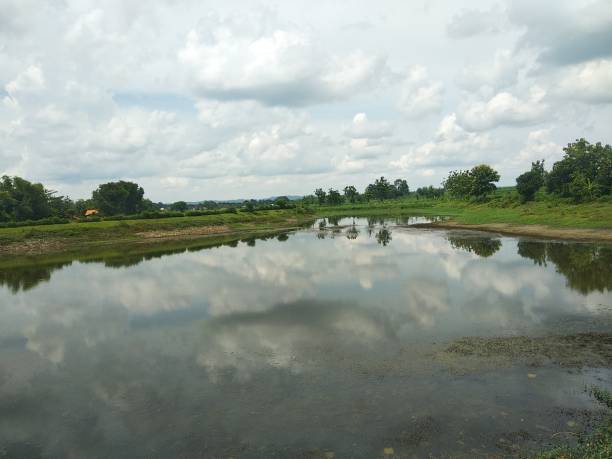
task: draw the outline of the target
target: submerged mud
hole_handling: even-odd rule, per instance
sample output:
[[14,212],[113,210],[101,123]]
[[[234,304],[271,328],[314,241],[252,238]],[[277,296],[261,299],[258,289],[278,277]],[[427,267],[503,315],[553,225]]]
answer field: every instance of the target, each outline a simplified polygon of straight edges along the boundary
[[565,367],[612,367],[612,333],[602,333],[590,332],[567,335],[557,335],[538,337],[519,336],[505,337],[466,337],[454,341],[446,348],[445,353],[453,355],[466,356],[472,356],[503,361],[518,361],[530,366],[541,366],[549,364]]

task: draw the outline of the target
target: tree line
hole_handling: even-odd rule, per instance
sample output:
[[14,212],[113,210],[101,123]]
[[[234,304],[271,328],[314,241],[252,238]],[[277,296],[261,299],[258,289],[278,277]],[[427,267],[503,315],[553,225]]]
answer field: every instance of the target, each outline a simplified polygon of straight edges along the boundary
[[241,209],[251,212],[261,210],[286,209],[296,207],[285,195],[273,199],[251,200],[243,202],[231,202],[203,201],[195,204],[179,201],[170,204],[156,203],[144,197],[144,189],[136,183],[123,180],[101,184],[93,191],[89,199],[72,200],[66,196],[62,196],[38,183],[32,183],[20,177],[3,176],[0,180],[0,226],[21,226],[25,224],[44,224],[63,223],[75,219],[85,219],[86,211],[91,211],[86,220],[109,219],[120,219],[125,216],[132,218],[159,218],[181,216],[194,216],[233,212]]
[[[554,163],[552,169],[546,172],[543,159],[532,163],[531,169],[516,177],[516,190],[522,203],[534,200],[537,192],[544,188],[549,194],[565,198],[572,198],[577,202],[590,200],[610,195],[612,188],[612,146],[599,143],[592,144],[584,139],[579,139],[564,148],[564,157],[559,161]],[[482,202],[497,189],[496,183],[500,180],[500,173],[488,164],[480,164],[469,169],[450,171],[440,189],[432,186],[419,188],[411,193],[406,180],[398,179],[392,183],[382,176],[366,187],[363,193],[359,193],[354,185],[344,187],[343,193],[331,187],[327,192],[318,187],[314,194],[304,198],[305,203],[324,205],[339,205],[345,203],[357,203],[398,198],[411,195],[417,199],[437,199],[445,196],[457,199],[469,199]]]
[[40,221],[45,219],[54,220],[67,219],[83,215],[87,209],[95,209],[104,215],[135,214],[148,210],[154,210],[159,207],[149,200],[144,198],[144,189],[135,183],[125,181],[111,182],[99,185],[97,189],[93,191],[91,198],[86,200],[81,199],[74,201],[66,196],[59,196],[55,191],[49,190],[39,183],[32,183],[22,178],[3,176],[0,182],[0,222]]
[[[367,185],[364,191],[361,194],[354,185],[348,185],[344,187],[342,191],[330,187],[327,191],[317,187],[313,195],[304,196],[303,203],[308,204],[331,205],[340,205],[346,202],[350,204],[368,202],[372,200],[380,200],[395,199],[411,195],[410,189],[405,179],[397,179],[392,182],[388,181],[383,175],[372,183]],[[420,196],[427,197],[437,197],[441,195],[441,191],[432,187],[418,188],[415,193]]]
[[[83,216],[87,209],[95,209],[99,215],[107,217],[142,214],[146,217],[184,215],[200,215],[206,212],[235,212],[239,208],[249,212],[260,210],[293,208],[296,204],[284,196],[269,200],[249,200],[244,202],[223,203],[207,201],[195,205],[180,201],[171,204],[155,203],[144,197],[144,189],[136,183],[123,180],[101,184],[92,193],[91,198],[73,201],[68,196],[62,196],[38,183],[32,183],[20,177],[3,176],[0,180],[0,223],[13,222],[47,222],[52,223]],[[564,148],[564,157],[559,161],[554,163],[550,171],[546,171],[543,160],[532,163],[531,169],[516,177],[516,190],[522,202],[533,201],[540,190],[544,189],[550,194],[579,202],[609,196],[612,190],[612,146],[599,143],[592,144],[584,139],[579,139]],[[500,181],[500,175],[491,165],[481,164],[467,170],[451,170],[440,188],[432,186],[423,187],[411,191],[406,179],[397,179],[392,182],[383,177],[378,178],[360,193],[354,185],[347,185],[342,190],[317,188],[313,195],[305,196],[300,204],[336,205],[362,203],[374,200],[380,201],[411,196],[417,199],[438,199],[444,197],[463,199],[483,200],[497,189],[495,184]]]

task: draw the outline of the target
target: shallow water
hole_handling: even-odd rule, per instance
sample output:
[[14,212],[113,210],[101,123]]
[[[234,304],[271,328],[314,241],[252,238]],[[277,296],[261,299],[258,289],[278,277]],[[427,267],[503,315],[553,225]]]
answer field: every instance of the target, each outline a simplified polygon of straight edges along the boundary
[[221,247],[164,254],[49,264],[0,271],[0,457],[393,457],[514,455],[574,436],[566,432],[586,429],[599,410],[583,389],[592,384],[612,388],[612,370],[606,365],[565,365],[560,362],[463,358],[444,351],[453,340],[466,336],[539,336],[612,331],[612,246],[502,237],[485,233],[428,230],[410,227],[422,219],[342,219],[319,220],[310,228],[266,239],[251,239]]

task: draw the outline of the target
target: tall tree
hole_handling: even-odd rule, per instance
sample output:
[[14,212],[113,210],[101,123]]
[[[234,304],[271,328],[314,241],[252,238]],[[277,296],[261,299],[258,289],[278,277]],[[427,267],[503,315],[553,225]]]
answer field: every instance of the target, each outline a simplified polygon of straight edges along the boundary
[[319,206],[325,204],[326,198],[326,192],[321,188],[317,188],[315,191],[315,195],[317,198]]
[[42,184],[38,183],[32,183],[20,177],[13,177],[3,176],[0,182],[0,220],[7,221],[14,221],[33,220],[45,218],[52,215],[52,209],[50,201],[55,193],[46,190]]
[[406,180],[404,179],[396,179],[394,182],[394,186],[396,190],[397,195],[400,196],[405,196],[409,195],[410,192],[409,187]]
[[483,198],[488,194],[495,191],[496,187],[494,183],[500,181],[500,176],[498,172],[488,165],[482,164],[472,168],[469,175],[472,181],[470,194],[475,197]]
[[543,160],[532,163],[531,170],[522,174],[515,179],[517,183],[516,188],[523,202],[525,202],[533,200],[537,191],[544,185],[545,178],[544,161]]
[[188,209],[188,206],[186,202],[184,201],[178,201],[171,204],[170,208],[175,211],[184,212]]
[[468,170],[452,170],[449,174],[445,181],[442,184],[446,192],[451,196],[457,198],[465,198],[470,195],[472,187],[472,179]]
[[367,186],[365,193],[367,197],[380,200],[390,199],[395,196],[396,190],[394,186],[388,182],[388,181],[383,175],[378,179],[376,179],[374,183]]
[[328,190],[327,197],[327,202],[331,205],[338,205],[342,204],[343,201],[342,196],[338,190],[335,190],[331,188]]
[[599,143],[592,144],[582,138],[564,148],[565,155],[562,160],[554,163],[551,171],[547,174],[546,185],[549,192],[562,196],[571,197],[577,200],[589,199],[610,194],[612,190],[612,146]]
[[285,208],[289,207],[289,199],[285,196],[280,196],[275,199],[274,204],[281,209],[285,209]]
[[131,182],[121,181],[102,184],[92,193],[92,200],[97,208],[106,215],[126,214],[125,215],[139,213],[142,209],[144,190],[138,184]]
[[349,185],[344,188],[344,194],[347,200],[351,203],[355,203],[358,194],[357,190],[355,186]]

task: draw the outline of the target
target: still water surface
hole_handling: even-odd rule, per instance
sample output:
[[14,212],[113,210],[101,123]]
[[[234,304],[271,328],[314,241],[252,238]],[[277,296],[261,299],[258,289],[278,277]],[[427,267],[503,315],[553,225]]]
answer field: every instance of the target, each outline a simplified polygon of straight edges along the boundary
[[311,228],[266,239],[251,239],[225,246],[156,256],[116,258],[87,263],[75,262],[50,264],[0,271],[0,457],[321,457],[393,457],[514,455],[543,445],[561,431],[584,428],[595,405],[583,391],[586,384],[612,388],[612,372],[608,366],[583,367],[542,364],[535,369],[513,361],[483,365],[476,361],[458,363],[444,351],[454,339],[466,336],[532,336],[612,331],[612,247],[503,237],[490,234],[410,228],[419,219],[345,219],[320,220]]

